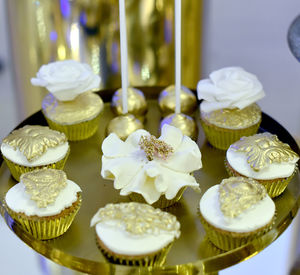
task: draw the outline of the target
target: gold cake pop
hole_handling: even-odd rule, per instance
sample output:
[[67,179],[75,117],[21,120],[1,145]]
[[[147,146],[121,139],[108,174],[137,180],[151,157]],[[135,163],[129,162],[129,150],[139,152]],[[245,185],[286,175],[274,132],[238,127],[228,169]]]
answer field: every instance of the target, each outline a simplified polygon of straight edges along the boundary
[[139,129],[143,129],[143,125],[134,115],[127,113],[128,114],[121,115],[116,117],[110,121],[107,127],[107,136],[111,133],[115,133],[120,139],[124,140],[133,132]]
[[[175,112],[176,100],[175,90],[175,86],[174,85],[170,85],[160,93],[158,100],[160,109],[163,117]],[[184,86],[181,86],[180,93],[181,109],[181,113],[185,114],[190,115],[194,112],[197,106],[197,100],[195,94],[190,90]]]
[[[141,121],[144,121],[144,118],[147,111],[147,103],[144,95],[143,92],[137,89],[130,87],[127,89],[128,107],[128,113],[132,114],[136,117]],[[122,98],[122,88],[119,88],[114,94],[112,98],[111,107],[113,111],[116,115],[122,115],[123,113]]]
[[192,140],[197,140],[198,134],[198,129],[196,124],[193,118],[189,116],[182,113],[174,113],[169,115],[162,120],[160,124],[160,131],[165,123],[173,126],[181,130],[184,135],[189,136]]

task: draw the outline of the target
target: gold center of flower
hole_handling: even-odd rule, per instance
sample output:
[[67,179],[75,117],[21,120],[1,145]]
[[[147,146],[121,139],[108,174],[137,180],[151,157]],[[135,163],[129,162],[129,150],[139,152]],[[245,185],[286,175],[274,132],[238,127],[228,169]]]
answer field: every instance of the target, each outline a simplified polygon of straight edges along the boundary
[[169,145],[165,142],[156,138],[155,136],[151,135],[149,136],[141,136],[139,143],[140,147],[145,153],[148,160],[151,161],[156,157],[164,159],[167,159],[170,155],[170,154],[174,152],[174,149]]

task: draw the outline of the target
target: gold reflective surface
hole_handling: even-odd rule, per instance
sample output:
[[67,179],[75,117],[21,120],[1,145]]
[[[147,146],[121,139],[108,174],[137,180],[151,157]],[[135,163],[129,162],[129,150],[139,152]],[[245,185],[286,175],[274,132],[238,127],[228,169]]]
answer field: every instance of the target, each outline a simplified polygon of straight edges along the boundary
[[[9,216],[1,206],[0,211],[8,225],[20,239],[36,251],[57,263],[82,272],[96,274],[203,274],[221,270],[253,256],[270,244],[284,231],[291,222],[298,210],[300,191],[300,180],[298,172],[294,177],[282,195],[274,199],[276,205],[277,217],[275,224],[271,231],[260,238],[245,246],[226,252],[216,248],[208,241],[202,225],[201,225],[197,210],[201,195],[211,186],[220,183],[222,179],[228,177],[224,166],[225,152],[214,148],[208,144],[200,127],[198,111],[196,115],[196,121],[200,130],[197,142],[202,154],[203,168],[195,172],[194,176],[200,184],[202,194],[196,193],[191,189],[187,189],[178,203],[168,208],[168,212],[176,216],[181,225],[181,236],[175,242],[167,255],[165,265],[161,267],[153,267],[141,268],[110,264],[105,259],[96,244],[94,228],[90,228],[90,220],[100,207],[104,208],[105,204],[130,201],[127,197],[121,197],[118,191],[114,189],[111,181],[102,179],[100,175],[101,163],[101,144],[105,136],[105,127],[114,116],[108,103],[106,102],[103,115],[100,120],[100,127],[96,134],[87,140],[76,142],[70,142],[71,152],[65,167],[67,177],[77,183],[82,188],[82,205],[69,230],[63,236],[47,241],[38,241],[22,230]],[[157,95],[163,89],[143,88],[145,95],[149,89],[152,95],[156,92],[155,99],[148,101],[148,112],[146,116],[145,130],[158,137],[158,129],[161,116],[157,102]],[[12,178],[6,164],[2,163],[0,170],[0,204],[8,189],[16,183]],[[276,134],[281,128],[277,123],[275,128],[268,128],[264,121],[275,122],[263,114],[263,128]],[[25,122],[38,123],[46,123],[40,111]],[[281,138],[288,138],[281,132]],[[299,151],[294,144],[293,149]],[[100,91],[101,97],[105,91]]]
[[[11,47],[14,63],[15,80],[19,99],[19,109],[23,116],[31,114],[40,108],[40,103],[46,92],[44,88],[31,86],[29,79],[34,76],[41,66],[50,62],[67,59],[72,59],[90,64],[94,72],[101,77],[101,88],[117,88],[121,87],[120,64],[120,44],[118,0],[10,0],[5,2],[11,37]],[[128,49],[128,69],[129,85],[138,86],[168,85],[174,82],[174,62],[175,58],[174,41],[174,0],[125,0]],[[200,75],[202,24],[202,0],[193,0],[189,1],[182,1],[182,84],[192,88],[196,87]]]

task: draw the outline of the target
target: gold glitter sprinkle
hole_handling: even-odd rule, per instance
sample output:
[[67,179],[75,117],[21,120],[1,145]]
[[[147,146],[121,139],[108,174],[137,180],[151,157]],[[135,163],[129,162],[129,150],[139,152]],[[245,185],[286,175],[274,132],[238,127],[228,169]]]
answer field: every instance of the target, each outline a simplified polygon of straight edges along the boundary
[[61,170],[51,169],[42,169],[40,170],[36,170],[21,175],[20,181],[25,185],[26,192],[31,196],[31,200],[35,201],[39,208],[45,208],[49,204],[54,203],[61,190],[65,189],[67,178],[65,172]]
[[149,136],[142,136],[139,142],[139,144],[141,148],[146,154],[148,160],[150,161],[154,159],[154,157],[163,158],[161,159],[166,159],[168,158],[170,154],[174,152],[174,149],[169,145],[165,142],[156,138],[155,136],[151,135]]
[[174,232],[175,236],[179,237],[180,233],[180,225],[175,216],[166,212],[154,208],[149,205],[133,202],[128,203],[109,204],[99,210],[96,215],[96,223],[101,222],[110,221],[112,220],[117,221],[117,227],[124,229],[128,232],[135,235],[140,235],[153,234],[157,235],[163,232]]
[[253,179],[241,177],[231,177],[222,181],[219,187],[219,192],[220,208],[224,215],[228,217],[233,218],[241,214],[242,212],[264,199],[267,194],[266,190],[263,186]]
[[273,135],[267,132],[247,137],[243,137],[238,141],[231,145],[231,148],[239,152],[245,152],[247,156],[247,161],[250,165],[253,170],[258,171],[262,169],[275,162],[279,163],[292,161],[299,156],[291,149],[289,145],[280,141],[276,135]]
[[54,130],[49,129],[49,127],[45,126],[27,125],[22,128],[15,130],[9,135],[3,139],[3,143],[10,145],[14,150],[19,149],[20,152],[24,154],[28,161],[32,161],[40,156],[48,150],[48,148],[53,148],[66,142],[67,140],[65,134],[59,132]]
[[239,108],[229,109],[227,108],[214,111],[208,113],[202,112],[201,115],[206,121],[217,126],[225,128],[236,129],[244,128],[249,127],[255,124],[260,121],[261,117],[261,109],[257,104],[253,104],[243,109],[237,109]]

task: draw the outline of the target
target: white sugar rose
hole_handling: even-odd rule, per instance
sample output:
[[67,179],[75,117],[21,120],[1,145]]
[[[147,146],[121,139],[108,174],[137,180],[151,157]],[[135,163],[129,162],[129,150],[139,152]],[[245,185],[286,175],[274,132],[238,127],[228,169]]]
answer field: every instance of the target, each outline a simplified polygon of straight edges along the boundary
[[[125,142],[119,139],[117,135],[113,133],[103,140],[102,147],[103,154],[102,159],[102,167],[101,174],[103,178],[107,179],[114,180],[114,188],[121,190],[120,195],[128,195],[133,192],[141,194],[149,204],[156,202],[162,194],[169,200],[175,197],[180,189],[185,186],[195,187],[197,189],[199,186],[195,179],[191,174],[194,171],[202,168],[201,155],[198,145],[188,137],[183,135],[179,129],[169,125],[164,125],[162,129],[162,135],[158,140],[152,136],[152,140],[143,148],[141,141],[151,136],[146,130],[138,130],[129,135]],[[149,152],[156,152],[150,159],[146,152],[148,145]]]
[[87,91],[94,89],[99,88],[100,81],[100,77],[94,74],[91,67],[87,64],[78,62],[74,60],[64,60],[50,63],[41,67],[36,76],[36,78],[31,78],[31,83],[36,86],[46,87],[48,91],[54,95],[58,100],[63,101],[69,101],[74,99],[80,94]]
[[236,108],[242,109],[250,105],[265,96],[262,85],[255,75],[252,74],[239,67],[228,67],[213,72],[209,75],[209,79],[199,80],[197,87],[198,98],[204,100],[201,104],[201,111],[208,112],[225,108],[231,109]]

